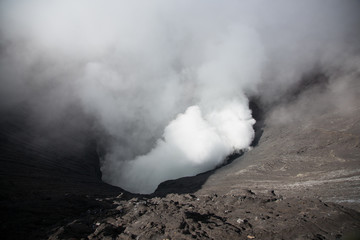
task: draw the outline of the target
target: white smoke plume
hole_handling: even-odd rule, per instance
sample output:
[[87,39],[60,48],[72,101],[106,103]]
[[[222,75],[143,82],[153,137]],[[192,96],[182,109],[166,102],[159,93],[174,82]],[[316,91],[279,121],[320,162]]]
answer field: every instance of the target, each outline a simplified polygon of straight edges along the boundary
[[325,71],[345,66],[350,69],[358,68],[359,64],[356,26],[359,22],[356,9],[360,6],[356,1],[269,1],[171,0],[131,0],[5,0],[0,3],[0,45],[1,95],[5,106],[28,102],[37,118],[67,118],[60,114],[73,105],[77,105],[84,114],[93,118],[95,127],[105,132],[106,137],[101,169],[105,181],[133,192],[152,193],[162,181],[195,174],[214,168],[234,151],[248,148],[254,136],[253,125],[256,121],[252,118],[247,96],[260,94],[265,101],[271,101],[298,81],[303,74],[317,66]]

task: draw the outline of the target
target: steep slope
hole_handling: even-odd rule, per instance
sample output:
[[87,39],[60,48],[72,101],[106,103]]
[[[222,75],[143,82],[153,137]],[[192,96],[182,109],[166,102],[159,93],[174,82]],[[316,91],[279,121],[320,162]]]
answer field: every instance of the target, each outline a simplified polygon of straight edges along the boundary
[[312,91],[304,93],[302,97],[291,103],[278,106],[269,113],[265,123],[264,132],[258,145],[242,157],[212,174],[198,192],[199,194],[213,192],[222,194],[235,193],[242,189],[249,189],[260,192],[272,190],[284,196],[295,197],[315,197],[325,201],[345,204],[359,210],[360,206],[360,108],[359,91],[360,87],[358,78],[349,83],[353,91],[349,91],[350,95],[343,94],[337,95],[342,89],[337,89],[314,95]]

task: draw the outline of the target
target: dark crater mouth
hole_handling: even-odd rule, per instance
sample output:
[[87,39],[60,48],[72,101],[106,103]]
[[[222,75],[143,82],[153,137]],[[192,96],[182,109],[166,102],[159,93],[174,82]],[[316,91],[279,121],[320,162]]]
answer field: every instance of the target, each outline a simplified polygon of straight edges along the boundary
[[[102,209],[106,208],[95,201],[96,197],[115,196],[121,194],[123,199],[143,196],[129,193],[120,188],[102,182],[97,148],[96,137],[88,126],[67,123],[55,122],[43,129],[36,128],[25,105],[14,108],[1,109],[0,126],[0,159],[1,163],[0,174],[0,206],[1,216],[0,220],[1,230],[5,239],[38,239],[46,236],[46,231],[55,224],[83,213],[89,209]],[[195,176],[167,181],[161,184],[152,196],[163,196],[169,193],[192,193],[200,189],[207,179],[216,169]],[[254,147],[261,136],[261,124],[263,115],[261,109],[256,101],[251,101],[251,107],[258,123],[254,126],[257,133],[253,143]],[[228,164],[243,154],[243,152],[237,152],[229,155],[223,165]],[[60,134],[52,134],[48,129],[62,129]],[[78,119],[79,123],[84,119]]]
[[[34,128],[27,108],[23,105],[16,108],[1,109],[0,128],[0,159],[1,163],[0,174],[0,193],[1,229],[4,234],[5,238],[41,238],[52,225],[72,216],[76,216],[86,209],[106,208],[106,206],[98,206],[98,202],[89,199],[123,194],[123,198],[141,197],[141,195],[131,194],[120,188],[102,182],[99,161],[99,157],[96,147],[96,137],[88,126],[74,124],[67,128],[61,123],[57,122],[43,130]],[[215,169],[195,176],[166,181],[160,184],[155,192],[149,196],[164,196],[170,193],[193,193],[200,189],[209,177],[219,168],[230,163],[245,153],[241,151],[229,155],[222,165]],[[283,103],[279,102],[266,104],[256,97],[251,97],[249,104],[256,122],[254,126],[255,136],[251,146],[256,147],[262,137],[267,112],[274,106]],[[304,91],[319,86],[326,86],[327,80],[325,75],[316,73],[305,76],[303,81],[291,91],[285,94],[286,101],[292,101]],[[189,212],[189,217],[203,221],[207,221],[211,217],[193,214]],[[63,129],[60,135],[51,135],[45,130],[53,128]],[[25,226],[22,231],[17,230],[19,225]],[[25,234],[32,231],[31,237]],[[78,119],[80,123],[84,119]]]
[[[47,195],[69,193],[100,194],[107,193],[111,194],[125,191],[119,188],[111,186],[102,182],[97,148],[96,137],[90,125],[84,124],[88,121],[81,116],[71,116],[72,122],[66,122],[67,118],[54,122],[42,129],[34,128],[35,122],[30,116],[29,110],[23,102],[16,107],[0,109],[0,159],[1,163],[0,176],[1,191],[0,198],[5,200],[17,196],[24,196],[41,193]],[[274,106],[293,101],[303,92],[316,87],[323,88],[327,83],[327,76],[317,70],[306,75],[296,86],[284,93],[280,100],[271,103],[262,101],[259,97],[250,97],[249,106],[256,121],[254,126],[255,136],[251,146],[256,147],[263,133],[266,115]],[[199,189],[206,180],[216,169],[195,176],[167,181],[160,184],[154,195],[169,193],[191,193]],[[242,151],[230,154],[221,166],[228,164],[242,155]],[[48,129],[62,129],[54,134],[50,134]]]
[[[319,88],[324,89],[328,83],[328,77],[320,71],[313,70],[307,74],[305,74],[299,82],[291,88],[281,95],[282,97],[272,102],[264,102],[260,97],[254,96],[249,98],[249,107],[252,111],[252,115],[256,122],[253,127],[255,133],[254,138],[250,146],[255,147],[257,146],[263,134],[265,125],[266,114],[271,111],[274,107],[296,101],[300,96],[303,93],[315,88]],[[184,177],[179,179],[166,181],[160,184],[153,195],[158,196],[165,196],[170,193],[176,193],[180,194],[191,193],[198,191],[211,175],[218,169],[231,163],[240,157],[246,152],[242,151],[239,151],[233,153],[227,157],[221,165],[214,169],[194,176]]]
[[[218,166],[214,169],[194,176],[185,177],[174,180],[169,180],[161,183],[153,194],[153,195],[158,196],[164,196],[171,193],[176,193],[180,194],[193,193],[199,190],[209,177],[218,169],[226,165],[230,164],[236,159],[242,156],[245,152],[242,150],[231,153],[225,160],[224,160],[222,164]],[[257,121],[253,126],[255,134],[254,138],[251,144],[252,147],[255,147],[258,143],[262,135],[263,131],[265,117],[265,113],[262,108],[259,98],[251,98],[249,104],[253,117]]]

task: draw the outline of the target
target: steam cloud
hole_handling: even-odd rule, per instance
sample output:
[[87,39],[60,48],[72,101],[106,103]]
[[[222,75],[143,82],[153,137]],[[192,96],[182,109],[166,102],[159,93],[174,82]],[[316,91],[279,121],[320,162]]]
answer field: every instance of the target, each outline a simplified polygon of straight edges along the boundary
[[27,102],[41,125],[43,118],[70,120],[63,114],[75,104],[85,115],[94,118],[94,128],[99,128],[106,134],[100,140],[105,151],[101,163],[103,179],[107,182],[133,192],[152,193],[162,181],[195,174],[215,168],[233,151],[249,148],[254,136],[253,125],[255,121],[248,106],[248,96],[260,95],[264,101],[272,101],[301,79],[302,75],[317,67],[329,75],[336,69],[355,71],[359,70],[358,17],[359,5],[357,1],[291,1],[285,0],[269,1],[172,0],[131,1],[99,0],[5,0],[0,3],[0,60],[2,109]]

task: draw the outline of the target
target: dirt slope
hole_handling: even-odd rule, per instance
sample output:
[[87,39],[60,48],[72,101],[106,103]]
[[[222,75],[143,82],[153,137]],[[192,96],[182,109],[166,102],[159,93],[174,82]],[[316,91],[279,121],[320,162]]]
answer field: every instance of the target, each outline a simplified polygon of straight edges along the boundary
[[[236,193],[242,189],[251,189],[256,192],[265,192],[271,189],[284,196],[293,197],[314,197],[327,202],[341,203],[358,210],[360,209],[360,98],[352,99],[343,106],[327,103],[319,107],[316,103],[322,103],[323,99],[329,99],[329,92],[325,95],[316,96],[309,99],[307,95],[293,103],[276,108],[270,113],[265,123],[264,132],[258,145],[238,160],[218,170],[208,178],[206,182],[198,192],[199,194],[213,192],[222,194],[229,193]],[[358,81],[352,85],[359,92],[360,87]]]

